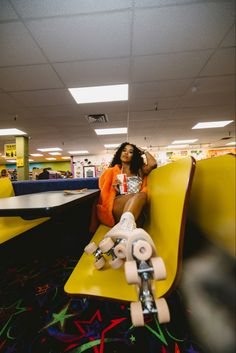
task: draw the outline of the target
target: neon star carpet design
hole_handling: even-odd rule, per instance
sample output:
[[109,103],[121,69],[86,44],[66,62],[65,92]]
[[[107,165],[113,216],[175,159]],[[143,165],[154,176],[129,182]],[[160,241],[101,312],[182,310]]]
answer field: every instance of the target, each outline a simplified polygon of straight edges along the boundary
[[71,299],[64,293],[63,288],[66,281],[79,259],[66,257],[49,261],[41,260],[36,260],[26,265],[13,265],[6,267],[0,266],[0,353],[62,353],[66,352],[73,353],[160,353],[204,353],[204,349],[191,339],[185,320],[183,312],[180,308],[179,295],[175,292],[168,300],[170,308],[174,308],[171,323],[161,326],[156,319],[145,323],[145,327],[139,328],[133,327],[130,318],[128,305],[106,301],[101,301],[84,298]]

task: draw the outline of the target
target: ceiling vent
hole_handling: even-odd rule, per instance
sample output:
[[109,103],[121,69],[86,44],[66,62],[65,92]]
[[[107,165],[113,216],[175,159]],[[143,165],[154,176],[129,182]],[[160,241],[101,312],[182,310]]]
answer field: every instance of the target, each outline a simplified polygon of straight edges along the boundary
[[93,124],[94,123],[104,123],[108,122],[108,119],[107,114],[89,114],[91,115],[87,115],[86,117],[89,123]]

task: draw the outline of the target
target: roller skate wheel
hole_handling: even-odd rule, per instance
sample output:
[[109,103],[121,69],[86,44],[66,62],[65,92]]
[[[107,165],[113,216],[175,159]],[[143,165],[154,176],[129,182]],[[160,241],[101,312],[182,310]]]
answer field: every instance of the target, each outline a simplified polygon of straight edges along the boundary
[[158,313],[158,320],[160,324],[164,323],[168,323],[170,320],[170,314],[167,302],[166,301],[164,298],[159,298],[161,299],[155,299],[155,302]]
[[126,248],[124,244],[117,244],[114,249],[114,253],[118,258],[122,259],[126,258]]
[[128,284],[140,284],[140,278],[138,274],[137,264],[136,261],[127,261],[124,266],[125,268],[125,274],[126,280]]
[[106,238],[105,238],[99,243],[99,247],[103,253],[107,253],[114,245],[114,243],[112,239],[108,237]]
[[143,240],[139,240],[134,244],[133,249],[133,256],[139,260],[141,261],[142,260],[146,261],[147,260],[151,257],[152,253],[152,247],[147,241]]
[[124,261],[123,260],[119,258],[115,258],[114,260],[110,260],[109,262],[110,266],[114,269],[118,269],[119,268],[123,265]]
[[89,255],[93,254],[96,250],[97,249],[97,245],[93,242],[91,243],[89,243],[84,249],[85,253],[87,253]]
[[105,263],[105,259],[102,257],[101,257],[94,262],[94,267],[98,270],[104,267]]
[[142,306],[141,302],[132,302],[130,305],[130,311],[131,319],[132,323],[135,327],[144,326],[144,317],[143,313]]
[[167,276],[166,272],[166,268],[163,259],[160,257],[154,257],[150,259],[150,263],[153,269],[153,279],[158,280],[165,280]]

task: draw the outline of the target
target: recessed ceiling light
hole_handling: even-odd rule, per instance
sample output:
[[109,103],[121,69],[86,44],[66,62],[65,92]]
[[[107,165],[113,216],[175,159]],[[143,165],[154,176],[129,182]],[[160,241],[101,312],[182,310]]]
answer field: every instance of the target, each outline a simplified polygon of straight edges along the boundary
[[230,142],[225,145],[236,145],[236,141],[232,141],[234,142]]
[[78,104],[87,103],[107,102],[114,101],[124,101],[128,100],[128,84],[121,84],[119,85],[112,85],[100,86],[90,87],[70,88],[68,89],[71,94],[75,100]]
[[199,140],[197,139],[190,139],[188,140],[176,140],[171,143],[174,144],[184,144],[193,143]]
[[205,122],[199,123],[192,127],[192,129],[199,129],[210,128],[214,128],[223,127],[231,123],[232,121],[233,123],[233,120],[229,120],[227,121],[221,121],[209,122]]
[[68,151],[68,153],[72,155],[79,154],[86,154],[90,153],[86,150],[80,150],[76,151]]
[[127,132],[127,128],[125,127],[121,128],[115,128],[99,129],[95,129],[96,134],[98,135],[102,135],[119,134],[126,134]]
[[49,152],[48,154],[56,156],[57,155],[61,155],[61,153],[59,152]]
[[187,144],[183,144],[181,145],[168,145],[167,148],[175,149],[180,148],[185,148],[190,146]]
[[33,154],[31,154],[29,155],[35,157],[39,157],[43,156],[43,154],[37,153]]
[[121,145],[119,144],[104,144],[104,147],[108,149],[116,148]]
[[0,129],[0,136],[10,136],[21,135],[25,135],[26,133],[22,131],[15,128],[10,128],[8,129]]
[[37,149],[38,151],[45,152],[61,151],[62,151],[62,149],[57,147],[54,148],[41,148]]
[[56,160],[56,158],[52,157],[49,157],[44,159],[48,160]]

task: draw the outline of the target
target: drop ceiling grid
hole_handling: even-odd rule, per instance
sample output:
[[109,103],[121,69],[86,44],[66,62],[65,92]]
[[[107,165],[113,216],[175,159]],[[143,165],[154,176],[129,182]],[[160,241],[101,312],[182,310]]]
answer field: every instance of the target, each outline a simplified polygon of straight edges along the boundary
[[[66,2],[58,0],[46,0],[42,2],[27,0],[12,0],[0,2],[0,44],[2,48],[0,56],[0,127],[14,126],[14,115],[19,114],[18,124],[35,133],[30,143],[33,147],[40,137],[37,132],[38,122],[42,121],[48,130],[45,134],[45,144],[49,142],[48,126],[54,129],[52,142],[56,142],[56,130],[72,146],[76,146],[82,138],[85,149],[92,148],[94,153],[103,150],[104,140],[123,142],[127,135],[104,137],[97,137],[93,131],[94,126],[87,123],[85,114],[107,113],[110,120],[106,126],[118,127],[126,123],[129,109],[129,136],[139,143],[144,140],[144,135],[151,136],[152,144],[162,139],[164,145],[165,136],[189,134],[188,123],[201,119],[220,120],[224,117],[230,119],[235,117],[235,87],[233,82],[235,78],[235,42],[233,1],[157,0],[121,0],[101,1],[70,0]],[[130,83],[130,97],[129,102],[90,104],[78,106],[67,91],[66,87],[102,84],[124,83]],[[234,131],[234,123],[226,128],[215,131],[198,131],[198,136],[214,141],[219,140],[226,131]],[[81,128],[79,140],[78,135],[76,119]],[[192,88],[195,84],[198,90],[193,94]],[[129,74],[129,63],[131,63],[131,78]],[[86,145],[84,134],[90,141]],[[159,112],[154,112],[156,105]],[[6,139],[0,137],[1,142]]]

